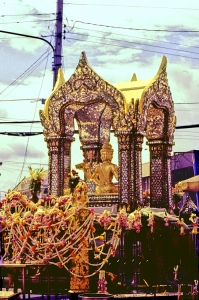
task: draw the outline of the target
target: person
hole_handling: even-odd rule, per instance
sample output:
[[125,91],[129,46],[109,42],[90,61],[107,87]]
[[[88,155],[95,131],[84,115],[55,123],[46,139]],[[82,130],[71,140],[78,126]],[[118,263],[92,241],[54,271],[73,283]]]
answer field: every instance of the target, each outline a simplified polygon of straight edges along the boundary
[[98,164],[93,168],[95,169],[92,168],[92,164],[83,164],[83,170],[85,175],[87,179],[95,182],[97,186],[96,187],[96,194],[116,193],[118,192],[118,188],[112,181],[114,177],[118,180],[118,167],[116,164],[112,163],[113,151],[112,147],[109,141],[105,141],[100,151],[101,157],[102,162]]

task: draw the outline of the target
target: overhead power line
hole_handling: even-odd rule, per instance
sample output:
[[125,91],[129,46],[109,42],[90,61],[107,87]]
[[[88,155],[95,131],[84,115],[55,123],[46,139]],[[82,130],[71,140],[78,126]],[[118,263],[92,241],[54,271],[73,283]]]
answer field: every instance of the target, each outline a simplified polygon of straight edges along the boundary
[[10,17],[15,16],[13,17],[20,16],[44,16],[51,15],[55,15],[55,13],[38,13],[36,14],[11,14],[7,15],[9,14],[4,15],[0,15],[0,17],[5,17],[9,16]]
[[139,31],[157,32],[163,32],[180,33],[195,33],[199,32],[199,30],[174,30],[160,29],[156,29],[138,28],[127,27],[117,26],[101,24],[99,24],[88,22],[81,21],[77,20],[77,21],[70,20],[74,22],[74,26],[77,23],[93,25],[93,26],[97,26],[111,28],[126,30]]
[[[10,92],[6,94],[6,96],[22,82],[39,66],[50,54],[47,50],[29,67],[19,76],[4,89],[0,92],[0,95],[6,91],[9,87],[14,86],[14,87]],[[18,81],[21,80],[17,85],[15,85],[17,81]]]
[[1,135],[16,136],[24,137],[27,136],[34,136],[43,134],[43,132],[0,132]]
[[41,101],[42,103],[46,100],[43,98],[38,99],[36,98],[26,98],[24,99],[8,99],[0,100],[0,102],[15,101]]
[[[23,137],[27,136],[31,136],[43,134],[43,132],[0,132],[0,134],[4,135],[17,136]],[[177,131],[178,129],[199,128],[199,124],[194,124],[192,125],[188,125],[176,126]],[[78,134],[79,132],[78,130],[74,130],[74,134]],[[111,130],[111,132],[114,132],[114,130]]]
[[[22,164],[24,162],[20,161],[9,161],[3,160],[3,163],[4,165],[8,163],[9,164],[10,162],[13,166],[14,163],[14,165],[18,164]],[[43,163],[39,162],[40,163],[36,162],[30,162],[32,163],[28,163],[32,165],[32,164],[36,164],[39,165],[37,164],[44,165],[49,165],[47,163]]]
[[36,119],[36,121],[32,120],[33,121],[8,121],[10,122],[6,121],[0,121],[0,124],[15,124],[30,123],[41,123],[41,121],[37,121]]
[[14,24],[29,23],[35,23],[40,22],[38,23],[45,22],[51,22],[56,20],[54,19],[50,19],[52,20],[34,20],[24,21],[26,20],[22,21],[18,21],[8,22],[4,22],[0,23],[1,25],[4,24],[2,25],[9,24]]
[[[83,31],[92,31],[107,34],[115,35],[117,36],[128,37],[132,38],[139,39],[147,41],[154,41],[160,43],[164,43],[172,45],[176,45],[182,47],[188,47],[199,48],[198,46],[192,46],[184,44],[180,44],[175,42],[169,41],[165,41],[154,39],[143,37],[134,36],[130,35],[121,34],[109,31],[104,31],[87,28],[74,26],[76,27],[71,28],[74,29],[79,29]],[[68,28],[69,32],[71,32],[71,30],[72,29]]]
[[54,48],[52,44],[47,40],[41,37],[39,37],[31,35],[24,34],[13,32],[0,30],[0,32],[8,34],[21,36],[34,39],[38,39],[43,41],[47,43],[48,43],[48,44],[52,49],[54,53]]
[[152,47],[155,48],[159,48],[164,49],[177,51],[182,52],[194,54],[199,54],[199,53],[191,51],[185,50],[176,49],[168,47],[153,45],[155,44],[147,44],[136,42],[128,41],[124,40],[120,40],[112,38],[102,37],[85,34],[78,33],[72,32],[69,33],[74,34],[75,34],[83,36],[92,37],[100,39],[114,41],[118,42],[122,42],[127,43],[134,44],[142,46]]
[[199,127],[199,124],[194,124],[192,125],[186,125],[176,126],[176,129],[180,129],[191,128],[195,128]]
[[156,9],[161,9],[178,10],[199,10],[199,8],[179,7],[169,7],[149,6],[144,6],[128,5],[124,5],[108,4],[86,3],[69,3],[65,2],[62,4],[66,5],[83,6],[102,6],[119,7],[128,7],[139,8]]
[[[121,46],[116,44],[100,42],[100,45],[108,45],[112,47],[115,46],[119,48],[125,49],[123,48],[125,48],[133,50],[140,51],[155,53],[158,54],[156,53],[163,55],[173,56],[185,58],[197,60],[199,60],[199,58],[195,57],[192,57],[181,55],[171,53],[155,51],[156,50],[149,50],[140,48],[136,48],[136,49],[131,47],[125,46]],[[89,41],[79,39],[71,38],[67,38],[67,40],[72,40],[79,41],[87,43],[91,43],[98,44],[99,46],[99,42]]]

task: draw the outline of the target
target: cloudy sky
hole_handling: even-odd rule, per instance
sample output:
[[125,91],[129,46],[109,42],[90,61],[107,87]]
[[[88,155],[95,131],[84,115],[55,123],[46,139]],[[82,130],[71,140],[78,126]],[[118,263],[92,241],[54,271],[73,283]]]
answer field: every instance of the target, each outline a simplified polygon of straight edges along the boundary
[[[64,0],[63,11],[63,68],[65,79],[69,78],[75,70],[81,52],[85,51],[89,62],[95,71],[107,81],[113,84],[119,82],[129,81],[135,71],[138,79],[146,79],[154,77],[159,67],[163,54],[167,57],[168,63],[167,70],[169,83],[173,97],[177,119],[177,126],[198,124],[199,84],[199,2],[195,0],[158,1],[154,0],[149,1],[123,0],[109,1],[110,5],[106,0],[77,0],[70,2]],[[0,32],[0,51],[1,55],[0,72],[0,132],[42,132],[42,127],[39,123],[7,124],[2,122],[39,120],[38,110],[43,108],[43,104],[37,100],[42,98],[46,99],[51,93],[53,86],[53,76],[52,69],[53,55],[52,50],[47,43],[34,39],[25,38]],[[1,31],[8,31],[43,37],[54,45],[56,6],[56,0],[1,0],[1,10],[0,15]],[[15,137],[0,134],[0,160],[3,164],[0,168],[0,184],[1,198],[9,188],[13,188],[23,177],[28,175],[28,165],[36,168],[42,165],[47,169],[47,149],[42,135],[27,137]],[[199,128],[191,129],[176,130],[174,152],[181,152],[199,148]],[[77,142],[73,146],[73,152],[77,153],[77,162],[73,159],[72,164],[83,161],[79,150],[78,137],[76,137]],[[147,146],[143,145],[143,162],[148,161],[148,155]],[[117,146],[112,138],[115,150],[114,162],[117,162]]]

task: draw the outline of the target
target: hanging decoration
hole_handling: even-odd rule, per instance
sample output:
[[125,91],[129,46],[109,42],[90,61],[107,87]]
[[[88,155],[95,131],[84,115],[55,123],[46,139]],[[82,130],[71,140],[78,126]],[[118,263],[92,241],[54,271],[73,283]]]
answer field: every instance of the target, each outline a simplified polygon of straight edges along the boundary
[[30,165],[29,167],[29,173],[31,177],[30,184],[30,190],[32,197],[33,202],[36,203],[38,199],[38,192],[41,192],[41,183],[44,179],[45,175],[45,172],[42,166],[40,169],[34,169],[34,171]]
[[148,226],[150,226],[150,230],[152,234],[154,231],[154,216],[153,212],[150,212],[149,215],[148,220],[147,218],[148,222]]
[[193,228],[192,231],[193,234],[197,234],[198,232],[198,218],[196,214],[194,213],[192,213],[189,219],[192,223]]

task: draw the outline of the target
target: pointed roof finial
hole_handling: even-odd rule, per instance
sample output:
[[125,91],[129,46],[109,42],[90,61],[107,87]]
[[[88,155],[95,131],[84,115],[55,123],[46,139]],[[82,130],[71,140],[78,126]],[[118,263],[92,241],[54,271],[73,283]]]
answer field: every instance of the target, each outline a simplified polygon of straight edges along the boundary
[[84,51],[82,51],[80,55],[80,59],[85,60],[87,62],[88,62],[87,59],[86,52]]
[[131,81],[137,81],[137,77],[135,73],[134,73],[131,79]]

